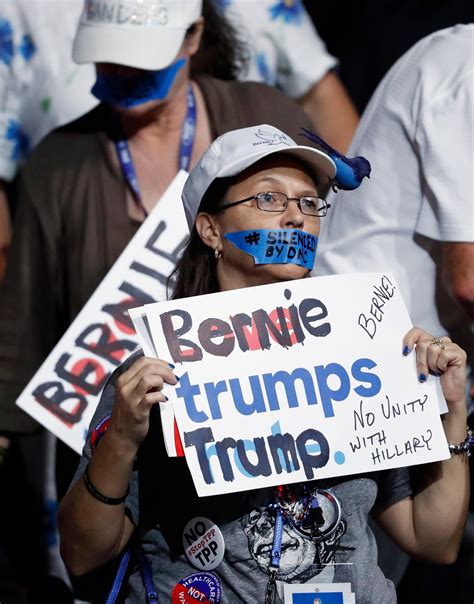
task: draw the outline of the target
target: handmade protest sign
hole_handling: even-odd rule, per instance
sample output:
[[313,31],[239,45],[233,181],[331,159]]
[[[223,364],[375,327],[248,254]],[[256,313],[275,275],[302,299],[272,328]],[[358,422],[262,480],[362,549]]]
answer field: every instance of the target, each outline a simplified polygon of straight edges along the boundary
[[127,311],[131,308],[166,298],[166,282],[187,237],[188,230],[180,197],[187,173],[181,170],[163,196],[69,328],[28,384],[17,400],[18,405],[77,452],[81,452],[88,426],[97,405],[102,389],[113,370],[136,348],[139,341]]
[[[164,441],[167,454],[171,457],[184,456],[172,406],[160,401],[159,406],[162,429],[164,434],[173,434],[173,437],[165,438]],[[146,315],[145,307],[130,308],[128,312],[133,323],[139,344],[145,356],[154,357],[158,356],[156,352],[149,328],[148,319]]]
[[[412,327],[399,290],[391,274],[372,273],[368,274],[321,277],[231,291],[145,306],[150,331],[158,356],[175,364],[180,381],[176,387],[166,386],[165,393],[171,400],[185,454],[198,494],[204,496],[430,462],[448,457],[448,448],[439,417],[438,391],[433,377],[423,384],[418,383],[414,355],[402,356],[402,336]],[[369,333],[361,317],[369,314],[375,299],[378,305],[377,330]],[[170,440],[175,436],[169,432],[165,438]]]

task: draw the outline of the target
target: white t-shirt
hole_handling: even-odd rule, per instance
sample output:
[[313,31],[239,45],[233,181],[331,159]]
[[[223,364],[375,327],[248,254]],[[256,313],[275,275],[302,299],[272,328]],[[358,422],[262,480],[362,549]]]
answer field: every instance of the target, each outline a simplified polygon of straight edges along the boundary
[[327,200],[333,205],[323,222],[315,268],[316,275],[371,271],[390,271],[394,274],[409,310],[413,323],[437,335],[449,332],[458,340],[460,331],[466,336],[471,321],[441,286],[439,271],[440,242],[474,242],[473,152],[474,96],[474,25],[458,25],[430,35],[417,43],[392,67],[375,92],[363,116],[348,156],[364,155],[372,165],[372,175],[355,191],[331,193]]
[[72,42],[83,5],[83,0],[1,0],[0,5],[0,178],[12,179],[19,163],[23,161],[34,146],[51,130],[78,117],[93,107],[98,102],[89,92],[95,80],[94,65],[76,65],[71,57]]
[[294,0],[290,2],[283,0],[219,0],[225,11],[227,17],[236,29],[238,36],[246,43],[249,59],[247,69],[240,74],[240,79],[265,82],[270,85],[275,85],[292,98],[298,98],[310,90],[312,86],[320,81],[328,71],[337,65],[337,59],[328,52],[301,0]]

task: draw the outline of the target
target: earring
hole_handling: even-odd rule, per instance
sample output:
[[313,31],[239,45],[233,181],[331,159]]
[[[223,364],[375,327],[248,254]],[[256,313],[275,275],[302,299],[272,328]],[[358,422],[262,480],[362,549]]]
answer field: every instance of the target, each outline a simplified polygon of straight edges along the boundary
[[217,248],[215,248],[214,253],[216,261],[219,261],[223,254],[222,255],[222,251]]

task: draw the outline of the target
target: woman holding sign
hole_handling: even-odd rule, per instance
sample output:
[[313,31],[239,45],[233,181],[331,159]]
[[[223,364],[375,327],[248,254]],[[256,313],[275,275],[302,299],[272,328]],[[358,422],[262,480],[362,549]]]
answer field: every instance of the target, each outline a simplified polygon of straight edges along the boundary
[[[179,379],[175,366],[165,360],[134,355],[115,372],[106,387],[92,424],[75,482],[60,506],[61,552],[72,574],[85,582],[120,561],[119,576],[133,555],[125,588],[128,602],[154,601],[167,602],[314,602],[316,589],[339,593],[337,602],[394,603],[395,589],[378,568],[375,541],[366,521],[370,512],[408,554],[447,564],[455,560],[466,516],[469,489],[467,455],[474,441],[470,433],[466,438],[465,353],[445,337],[441,340],[413,327],[400,343],[405,355],[415,354],[419,381],[426,382],[430,373],[439,375],[449,410],[442,423],[452,452],[451,459],[424,466],[413,484],[405,468],[297,483],[218,496],[197,498],[185,460],[166,457],[156,405],[167,401],[163,388],[184,392],[187,373]],[[272,126],[265,125],[228,132],[213,143],[189,177],[182,196],[192,233],[176,272],[175,297],[179,298],[303,279],[313,267],[320,223],[329,209],[319,190],[338,177],[335,164],[324,152],[300,145]],[[200,354],[198,343],[180,338],[187,331],[183,318],[173,358]],[[299,309],[301,323],[306,330],[321,328]],[[226,332],[214,333],[214,345],[225,346]],[[245,333],[245,325],[234,322],[235,338]],[[205,341],[204,329],[199,329],[201,346],[211,346],[211,336]],[[298,338],[295,316],[289,308],[294,338]]]

